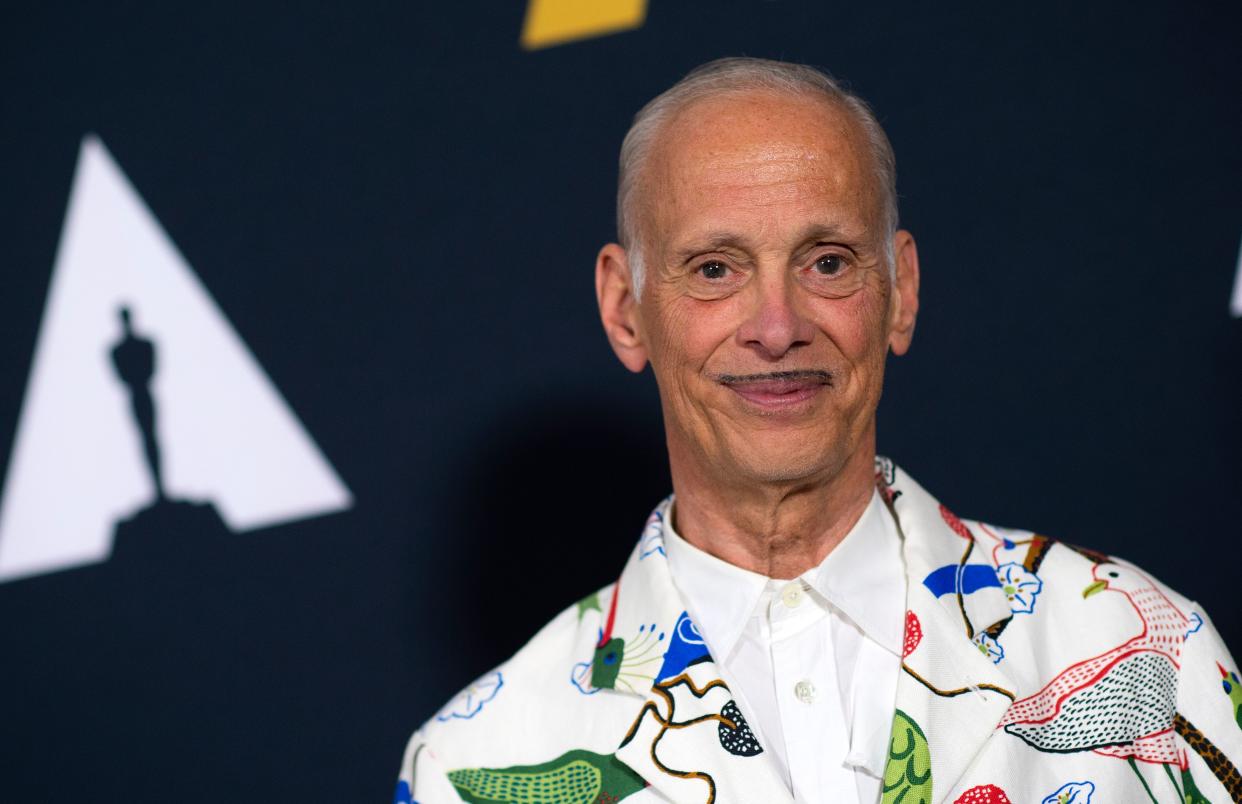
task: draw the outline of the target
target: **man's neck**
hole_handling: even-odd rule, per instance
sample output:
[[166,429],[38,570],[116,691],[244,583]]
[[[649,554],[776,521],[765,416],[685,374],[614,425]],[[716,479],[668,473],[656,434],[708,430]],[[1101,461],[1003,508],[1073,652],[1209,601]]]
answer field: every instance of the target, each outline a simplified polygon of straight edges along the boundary
[[675,460],[672,471],[675,494],[674,525],[681,537],[696,547],[731,564],[775,579],[791,579],[820,564],[854,527],[866,509],[874,489],[874,450],[859,450],[842,469],[830,477],[778,483],[723,483]]

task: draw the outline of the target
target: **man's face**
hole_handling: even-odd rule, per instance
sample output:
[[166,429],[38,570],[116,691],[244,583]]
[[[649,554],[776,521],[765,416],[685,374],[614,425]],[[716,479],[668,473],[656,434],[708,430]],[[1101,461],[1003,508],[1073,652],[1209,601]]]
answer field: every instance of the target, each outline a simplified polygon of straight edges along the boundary
[[[911,294],[894,291],[885,260],[881,200],[864,133],[846,113],[825,102],[773,93],[746,91],[692,103],[662,130],[641,178],[641,226],[647,277],[633,317],[636,337],[658,380],[672,460],[689,461],[706,475],[745,482],[785,482],[836,474],[853,458],[869,460],[874,448],[874,413],[879,400],[887,350],[905,351],[913,325]],[[917,264],[911,293],[917,293]],[[911,240],[906,261],[914,259]]]

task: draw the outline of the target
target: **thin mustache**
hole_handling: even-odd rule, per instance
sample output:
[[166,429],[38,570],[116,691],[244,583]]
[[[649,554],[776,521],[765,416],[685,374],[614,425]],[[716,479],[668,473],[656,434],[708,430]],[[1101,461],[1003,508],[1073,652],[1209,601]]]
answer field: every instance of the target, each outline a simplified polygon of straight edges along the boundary
[[832,373],[825,370],[793,370],[791,371],[780,371],[756,374],[739,375],[727,374],[719,374],[715,376],[716,381],[726,385],[741,384],[770,381],[787,381],[812,380],[827,385],[832,385]]

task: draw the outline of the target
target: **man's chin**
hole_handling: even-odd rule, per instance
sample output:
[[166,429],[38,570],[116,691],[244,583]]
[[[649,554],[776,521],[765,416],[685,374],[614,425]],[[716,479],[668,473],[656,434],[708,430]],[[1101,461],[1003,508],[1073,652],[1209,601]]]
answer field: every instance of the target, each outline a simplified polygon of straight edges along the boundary
[[[856,439],[836,428],[807,428],[796,432],[778,432],[771,430],[746,433],[731,433],[732,437],[718,444],[716,468],[734,476],[734,481],[766,484],[796,484],[801,481],[819,481],[841,473],[865,442]],[[872,464],[869,456],[866,464]]]
[[737,480],[757,484],[795,484],[822,476],[830,470],[832,463],[822,449],[812,452],[785,453],[776,455],[751,452],[734,456],[734,460],[728,462]]

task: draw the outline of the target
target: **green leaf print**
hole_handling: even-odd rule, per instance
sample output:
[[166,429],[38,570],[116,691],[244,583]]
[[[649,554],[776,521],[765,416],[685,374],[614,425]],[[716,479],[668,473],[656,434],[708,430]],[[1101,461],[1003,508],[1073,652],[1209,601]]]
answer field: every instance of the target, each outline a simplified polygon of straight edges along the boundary
[[881,804],[929,804],[932,800],[932,780],[930,751],[927,739],[920,727],[908,715],[898,709],[895,714],[890,740],[889,753],[885,768]]
[[600,800],[619,801],[645,787],[643,779],[612,755],[603,755],[583,750],[572,750],[551,761],[535,765],[495,769],[481,768],[468,768],[451,771],[448,776],[463,800],[472,804],[595,804]]
[[1195,784],[1188,768],[1183,768],[1180,773],[1181,779],[1183,800],[1184,804],[1212,804],[1202,793]]

